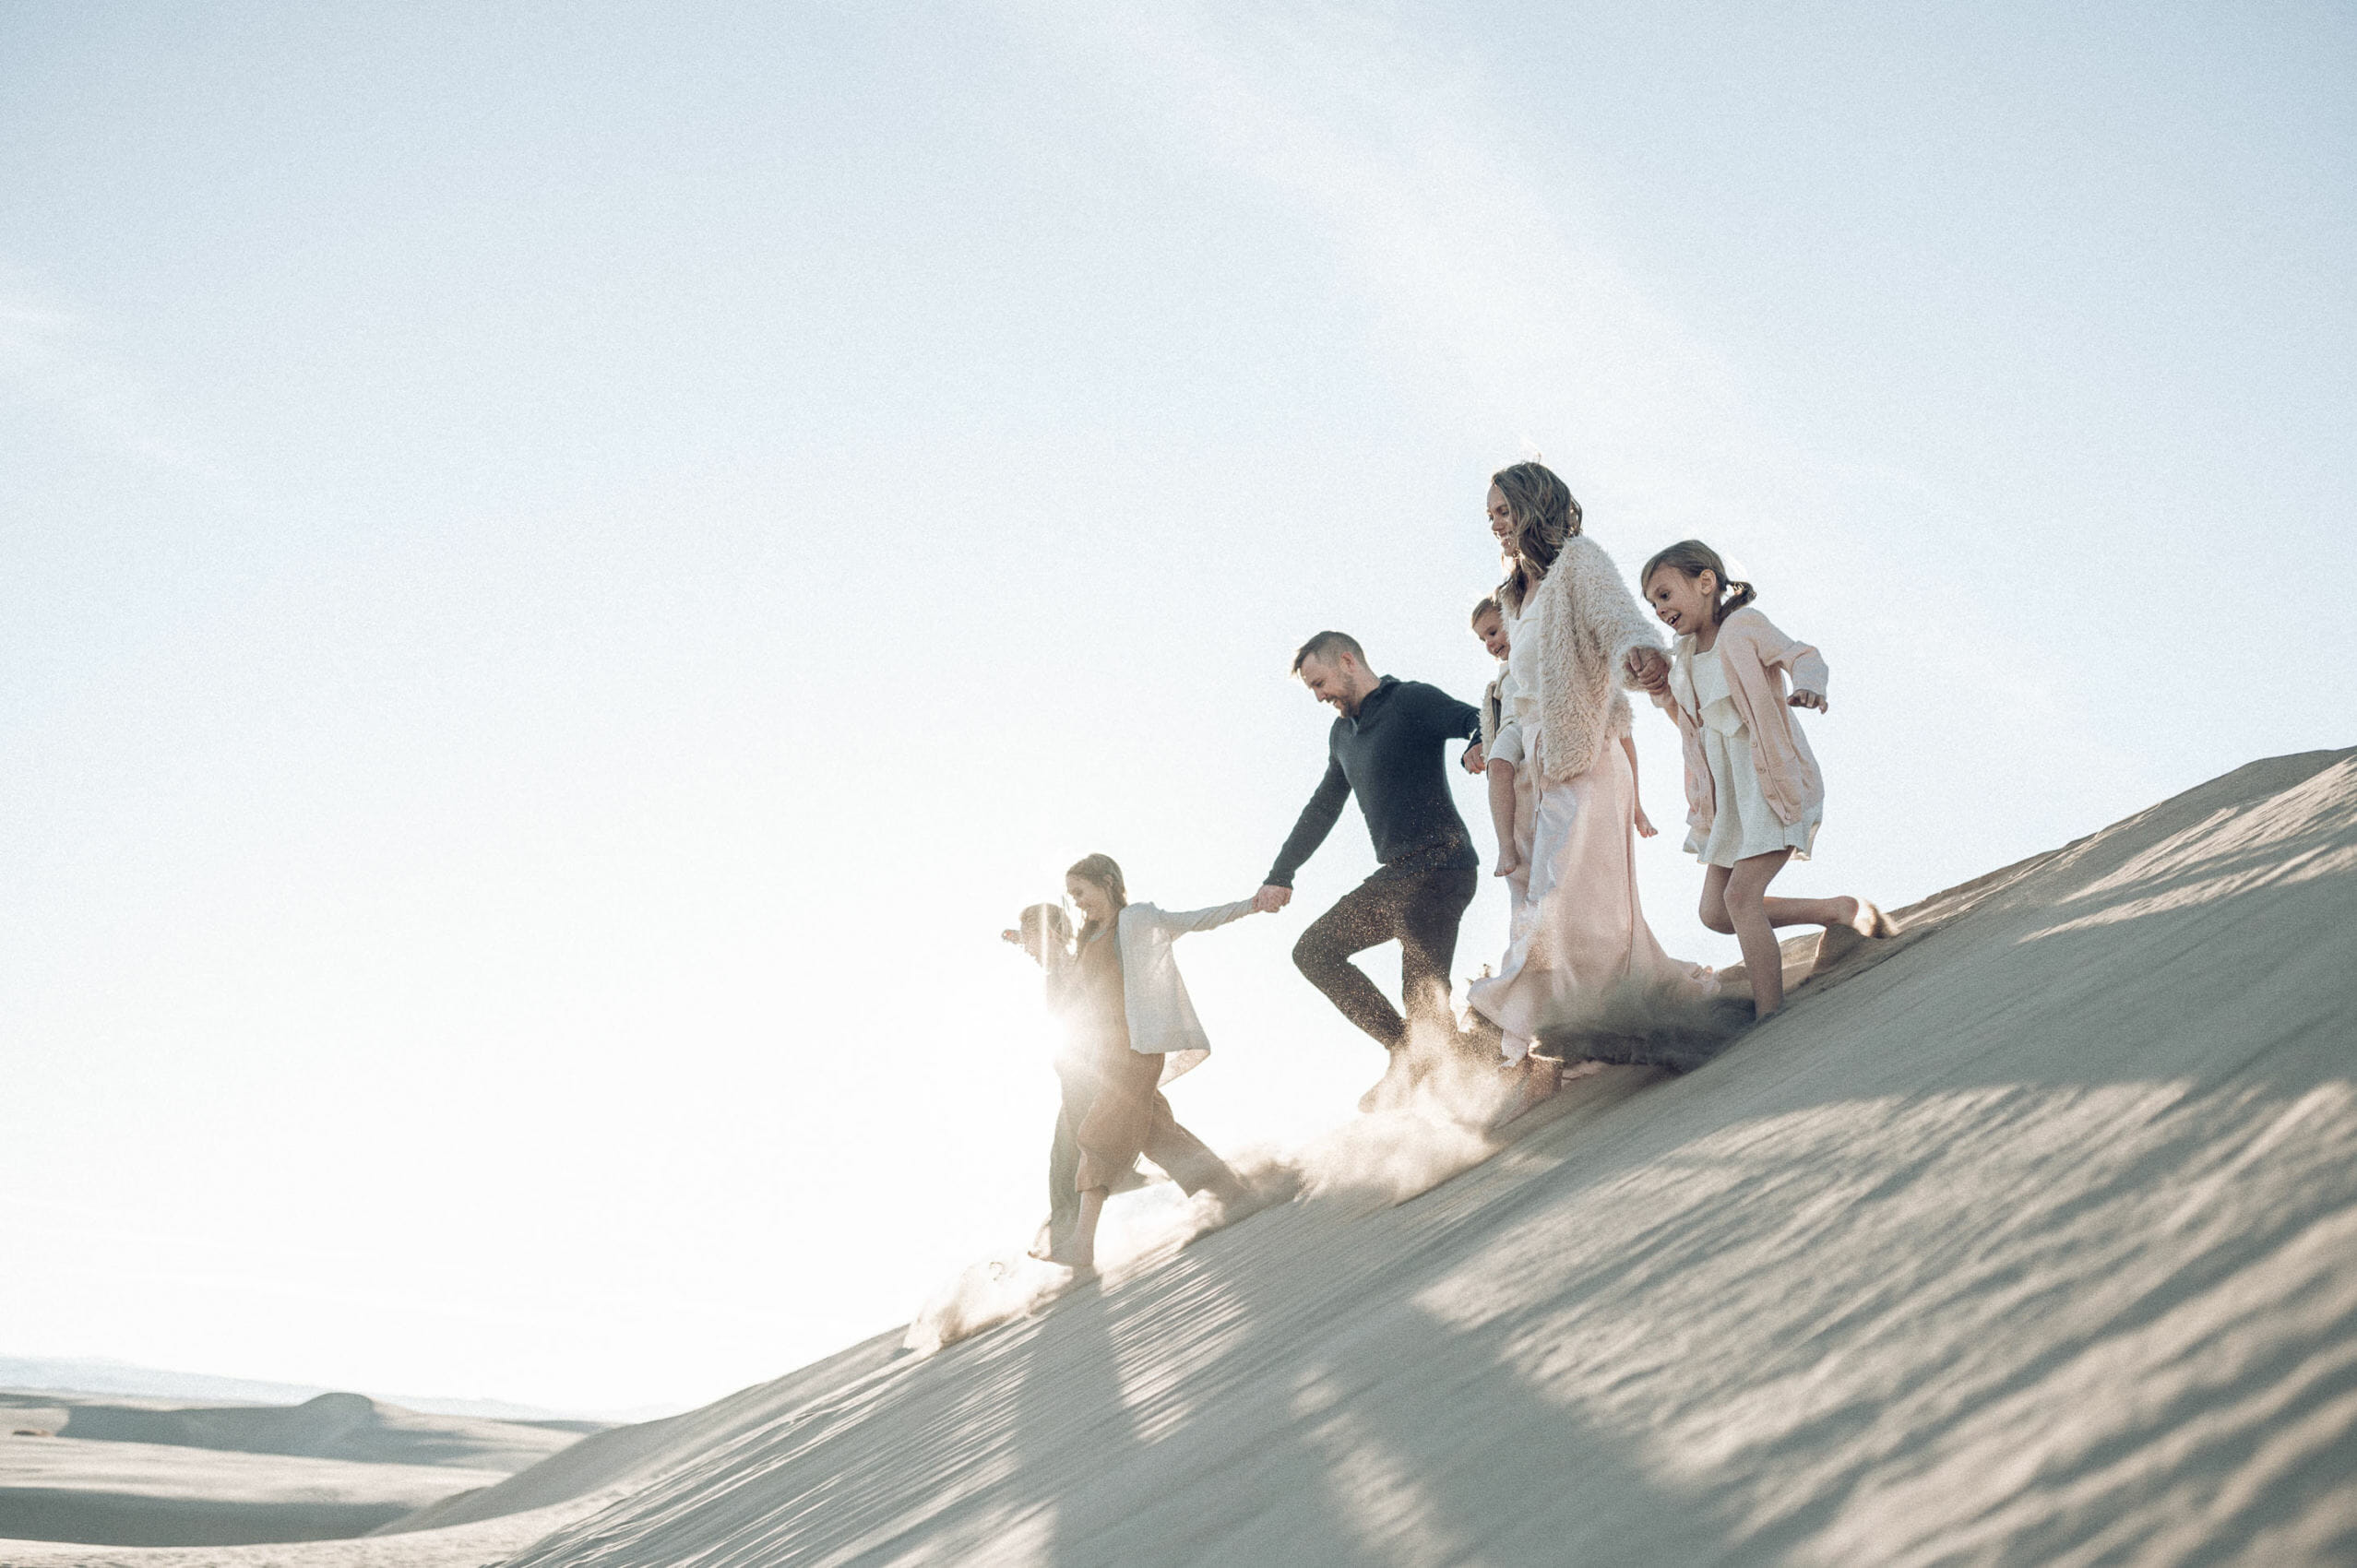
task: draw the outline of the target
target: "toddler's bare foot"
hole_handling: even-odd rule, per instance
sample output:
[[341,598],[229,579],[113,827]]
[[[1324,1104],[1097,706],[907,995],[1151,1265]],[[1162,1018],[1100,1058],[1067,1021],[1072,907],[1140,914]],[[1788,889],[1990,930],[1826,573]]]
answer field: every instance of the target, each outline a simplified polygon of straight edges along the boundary
[[1520,869],[1521,863],[1514,850],[1501,850],[1497,864],[1492,874],[1496,877],[1506,877]]

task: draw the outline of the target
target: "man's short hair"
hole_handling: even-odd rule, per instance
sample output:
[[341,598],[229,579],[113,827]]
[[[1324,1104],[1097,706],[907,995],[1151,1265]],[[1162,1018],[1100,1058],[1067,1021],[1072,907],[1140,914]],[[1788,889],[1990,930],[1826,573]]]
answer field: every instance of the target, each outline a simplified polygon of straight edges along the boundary
[[1312,657],[1331,664],[1338,654],[1348,653],[1363,668],[1368,668],[1364,650],[1355,638],[1340,631],[1327,630],[1315,635],[1297,650],[1292,659],[1291,669],[1293,675],[1299,675],[1304,661]]

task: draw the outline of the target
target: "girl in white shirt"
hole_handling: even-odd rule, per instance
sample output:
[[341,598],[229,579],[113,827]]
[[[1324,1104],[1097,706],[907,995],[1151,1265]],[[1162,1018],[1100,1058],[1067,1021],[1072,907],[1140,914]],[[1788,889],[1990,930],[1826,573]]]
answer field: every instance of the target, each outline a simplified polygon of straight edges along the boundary
[[1252,899],[1199,910],[1174,912],[1127,901],[1122,869],[1110,857],[1092,853],[1066,872],[1066,893],[1084,922],[1067,950],[1043,921],[1003,932],[1004,939],[1025,946],[1045,969],[1051,1004],[1062,1016],[1069,1035],[1065,1059],[1058,1064],[1065,1084],[1065,1114],[1079,1149],[1074,1182],[1080,1199],[1070,1234],[1051,1237],[1047,1258],[1084,1273],[1094,1268],[1094,1239],[1105,1197],[1126,1178],[1141,1152],[1189,1194],[1207,1191],[1224,1203],[1244,1196],[1244,1183],[1217,1155],[1176,1122],[1161,1085],[1200,1063],[1210,1049],[1170,951],[1177,935],[1222,925],[1255,912]]

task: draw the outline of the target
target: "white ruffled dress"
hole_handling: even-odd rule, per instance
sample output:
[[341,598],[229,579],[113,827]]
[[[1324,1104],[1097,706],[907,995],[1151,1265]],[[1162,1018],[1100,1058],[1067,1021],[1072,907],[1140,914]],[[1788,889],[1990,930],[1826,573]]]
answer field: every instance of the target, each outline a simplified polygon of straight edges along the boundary
[[[1715,791],[1715,810],[1707,842],[1690,830],[1684,848],[1707,864],[1732,868],[1739,860],[1789,849],[1796,859],[1808,859],[1822,818],[1822,802],[1809,808],[1798,821],[1787,825],[1779,817],[1760,789],[1753,760],[1751,737],[1734,705],[1718,649],[1692,651],[1673,660],[1672,693],[1683,708],[1696,719]],[[1794,726],[1794,743],[1814,762],[1805,736]]]

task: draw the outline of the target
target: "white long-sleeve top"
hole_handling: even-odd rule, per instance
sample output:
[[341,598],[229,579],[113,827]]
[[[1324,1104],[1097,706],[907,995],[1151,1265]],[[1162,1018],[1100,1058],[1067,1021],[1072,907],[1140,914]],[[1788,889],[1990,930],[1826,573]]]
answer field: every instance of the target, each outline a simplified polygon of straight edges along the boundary
[[1132,1051],[1144,1054],[1164,1054],[1168,1061],[1161,1081],[1165,1082],[1198,1063],[1211,1050],[1175,962],[1173,947],[1178,935],[1221,926],[1254,912],[1250,899],[1191,911],[1166,911],[1152,904],[1131,903],[1119,911],[1116,929],[1125,990],[1125,1014]]

